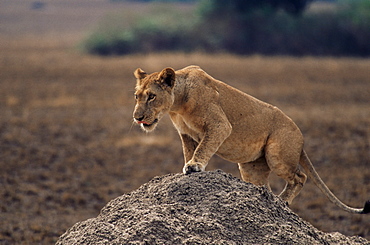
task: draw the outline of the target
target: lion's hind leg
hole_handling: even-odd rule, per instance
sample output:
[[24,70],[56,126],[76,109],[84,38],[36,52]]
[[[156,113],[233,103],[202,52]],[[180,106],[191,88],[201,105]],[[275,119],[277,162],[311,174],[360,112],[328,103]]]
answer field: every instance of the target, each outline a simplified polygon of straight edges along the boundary
[[239,168],[242,179],[246,182],[249,182],[254,184],[258,186],[266,186],[271,192],[271,189],[268,180],[269,175],[271,171],[264,157],[262,157],[253,162],[245,163],[239,163]]
[[295,143],[288,147],[281,148],[283,147],[277,143],[270,143],[266,149],[266,159],[269,166],[272,171],[278,176],[282,178],[286,181],[286,185],[284,189],[279,196],[290,205],[295,197],[298,195],[306,181],[307,177],[304,173],[299,170],[299,161],[301,150],[298,146],[295,150],[294,147]]
[[279,196],[281,199],[285,201],[290,205],[295,197],[297,196],[303,187],[304,183],[306,182],[307,176],[302,172],[301,172],[298,168],[293,176],[288,178],[288,179],[289,180],[285,179],[287,183],[284,189]]

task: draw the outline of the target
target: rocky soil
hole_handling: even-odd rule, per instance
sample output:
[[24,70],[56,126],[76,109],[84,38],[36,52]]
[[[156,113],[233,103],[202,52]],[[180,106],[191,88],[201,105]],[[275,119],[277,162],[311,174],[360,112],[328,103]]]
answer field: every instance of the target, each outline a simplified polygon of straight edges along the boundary
[[112,200],[103,208],[98,216],[76,224],[60,237],[56,245],[69,244],[208,244],[370,244],[367,240],[359,237],[347,237],[339,233],[325,233],[320,231],[291,211],[287,205],[265,188],[255,186],[244,182],[220,170],[196,173],[190,175],[172,174],[154,178],[136,190]]

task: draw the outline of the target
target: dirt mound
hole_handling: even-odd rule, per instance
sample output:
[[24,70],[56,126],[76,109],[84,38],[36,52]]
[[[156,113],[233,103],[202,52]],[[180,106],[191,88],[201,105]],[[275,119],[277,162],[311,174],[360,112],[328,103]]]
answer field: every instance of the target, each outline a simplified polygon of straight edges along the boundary
[[57,244],[188,244],[340,244],[364,244],[369,242],[361,237],[347,237],[339,233],[323,233],[304,221],[294,213],[278,198],[264,188],[255,186],[244,182],[220,170],[208,172],[195,173],[186,176],[182,174],[173,174],[157,177],[130,193],[121,196],[108,203],[97,217],[76,224],[60,237]]

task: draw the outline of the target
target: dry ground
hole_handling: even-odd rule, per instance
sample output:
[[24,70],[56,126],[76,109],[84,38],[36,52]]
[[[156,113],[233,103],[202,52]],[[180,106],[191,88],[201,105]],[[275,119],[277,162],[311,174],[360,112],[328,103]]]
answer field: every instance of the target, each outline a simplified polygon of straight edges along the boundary
[[[217,55],[195,54],[151,54],[106,58],[94,57],[78,53],[73,46],[83,35],[77,30],[85,29],[84,24],[68,33],[68,28],[56,34],[31,32],[20,33],[12,31],[11,26],[24,26],[13,19],[0,26],[0,225],[0,244],[21,243],[25,244],[52,243],[68,228],[78,221],[96,216],[104,205],[113,198],[135,189],[155,176],[181,171],[183,162],[180,141],[168,118],[164,119],[153,134],[144,134],[132,121],[134,79],[131,72],[138,66],[151,73],[169,65],[177,69],[192,64],[200,65],[211,75],[282,109],[298,124],[306,137],[306,150],[320,175],[336,195],[348,205],[360,207],[370,196],[370,60],[346,58],[242,57],[223,54]],[[370,239],[370,217],[344,213],[330,203],[309,180],[305,187],[292,206],[293,211],[322,231],[338,231],[347,235],[358,235]],[[214,156],[208,169],[220,168],[239,177],[237,166]],[[273,188],[276,194],[282,187],[282,182],[272,175]],[[0,18],[5,16],[3,6],[11,1],[0,1]]]

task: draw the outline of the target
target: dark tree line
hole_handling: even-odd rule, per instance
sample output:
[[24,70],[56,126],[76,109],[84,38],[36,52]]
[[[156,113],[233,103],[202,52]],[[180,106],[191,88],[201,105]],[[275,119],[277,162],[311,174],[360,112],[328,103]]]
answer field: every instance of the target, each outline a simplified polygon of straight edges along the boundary
[[337,10],[313,12],[304,12],[312,0],[199,0],[195,12],[190,16],[184,16],[173,11],[164,11],[152,16],[145,16],[129,28],[113,33],[94,33],[85,43],[85,48],[91,53],[106,55],[112,55],[140,52],[173,51],[189,51],[228,52],[240,54],[293,55],[320,55],[343,56],[370,56],[370,0],[343,0],[337,3]]

